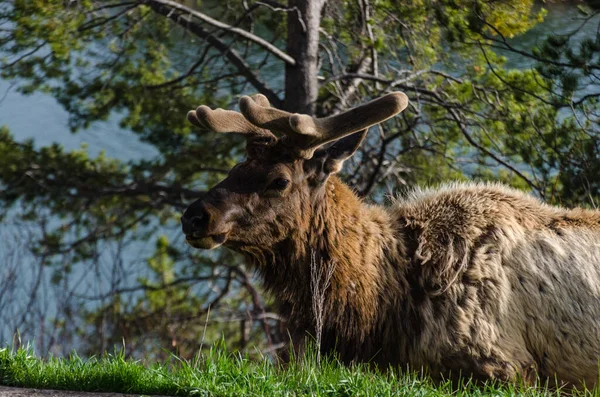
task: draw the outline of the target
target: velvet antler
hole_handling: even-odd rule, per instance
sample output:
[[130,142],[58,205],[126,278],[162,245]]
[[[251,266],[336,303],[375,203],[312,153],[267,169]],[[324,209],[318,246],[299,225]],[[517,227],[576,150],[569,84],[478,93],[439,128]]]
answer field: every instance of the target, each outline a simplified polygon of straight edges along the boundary
[[358,131],[363,130],[388,119],[399,113],[408,106],[408,98],[403,92],[393,92],[365,104],[336,115],[324,118],[317,118],[306,115],[294,114],[273,108],[263,106],[253,98],[245,96],[240,99],[240,109],[247,120],[259,127],[284,134],[288,140],[290,146],[296,149],[299,155],[309,159],[317,148],[327,143],[344,137]]
[[271,107],[266,97],[260,94],[251,97],[245,96],[240,99],[239,105],[242,114],[232,111],[220,109],[212,110],[206,106],[200,106],[194,111],[188,112],[188,120],[194,125],[217,132],[226,132],[243,134],[250,138],[262,137],[275,138],[274,132],[284,133],[285,143],[302,158],[311,158],[317,148],[327,143],[334,141],[382,122],[399,113],[408,106],[408,98],[403,92],[393,92],[362,105],[333,116],[322,118],[317,118],[306,115],[291,113]]

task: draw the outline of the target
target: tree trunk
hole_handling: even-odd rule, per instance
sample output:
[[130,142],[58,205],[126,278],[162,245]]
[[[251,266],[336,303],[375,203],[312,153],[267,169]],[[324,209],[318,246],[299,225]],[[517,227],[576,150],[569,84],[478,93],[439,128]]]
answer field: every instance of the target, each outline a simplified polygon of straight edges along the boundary
[[317,79],[318,68],[319,32],[322,11],[326,0],[288,0],[289,7],[298,11],[288,11],[288,37],[287,52],[296,60],[296,66],[286,65],[285,96],[284,106],[286,110],[310,115],[314,114],[318,91],[318,83]]

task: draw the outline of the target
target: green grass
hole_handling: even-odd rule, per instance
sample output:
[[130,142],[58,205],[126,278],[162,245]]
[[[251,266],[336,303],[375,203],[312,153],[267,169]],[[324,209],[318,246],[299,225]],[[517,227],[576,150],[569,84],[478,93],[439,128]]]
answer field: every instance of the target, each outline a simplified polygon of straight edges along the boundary
[[146,366],[139,362],[125,359],[121,353],[104,356],[100,358],[83,359],[75,355],[64,359],[54,358],[42,360],[26,348],[14,352],[10,349],[0,349],[0,385],[80,391],[113,392],[140,394],[207,396],[278,396],[286,395],[339,396],[470,396],[558,395],[557,392],[521,388],[513,385],[486,384],[477,386],[465,381],[462,385],[453,387],[450,383],[436,384],[416,374],[376,373],[363,366],[344,366],[332,361],[325,361],[318,365],[309,357],[285,368],[279,367],[266,360],[259,362],[249,360],[240,356],[213,351],[202,358],[193,362],[183,361],[173,357],[171,362]]

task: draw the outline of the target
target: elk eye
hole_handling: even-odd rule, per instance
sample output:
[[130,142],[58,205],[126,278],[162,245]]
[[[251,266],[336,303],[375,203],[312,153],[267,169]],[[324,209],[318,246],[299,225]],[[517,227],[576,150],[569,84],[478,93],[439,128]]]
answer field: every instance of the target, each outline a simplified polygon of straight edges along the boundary
[[288,179],[282,178],[275,178],[277,179],[273,180],[269,186],[269,189],[283,190],[288,186],[290,182]]

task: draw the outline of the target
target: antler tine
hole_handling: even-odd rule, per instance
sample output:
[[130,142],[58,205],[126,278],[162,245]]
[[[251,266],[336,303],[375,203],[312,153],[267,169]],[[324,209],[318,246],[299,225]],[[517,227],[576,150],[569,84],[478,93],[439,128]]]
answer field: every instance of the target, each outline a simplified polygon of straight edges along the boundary
[[260,106],[268,108],[271,107],[270,103],[268,99],[265,95],[261,94],[255,94],[249,97]]
[[[274,136],[271,132],[251,123],[241,113],[229,110],[219,109],[213,110],[207,106],[203,105],[198,107],[195,111],[188,112],[187,117],[190,122],[198,127],[220,133],[236,133],[245,135],[249,138],[253,136]],[[270,106],[268,99],[263,95],[257,94],[252,97],[254,101],[266,107]]]
[[262,128],[286,134],[294,134],[295,132],[291,127],[289,120],[292,114],[288,112],[274,108],[265,106],[253,97],[244,96],[240,98],[239,104],[240,110],[244,117],[253,124]]
[[315,148],[327,143],[344,137],[358,131],[365,129],[382,122],[394,116],[404,110],[408,104],[408,98],[403,92],[393,92],[362,105],[351,109],[340,114],[320,119],[305,115],[292,115],[289,121],[290,125],[298,134],[312,138],[308,148]]

